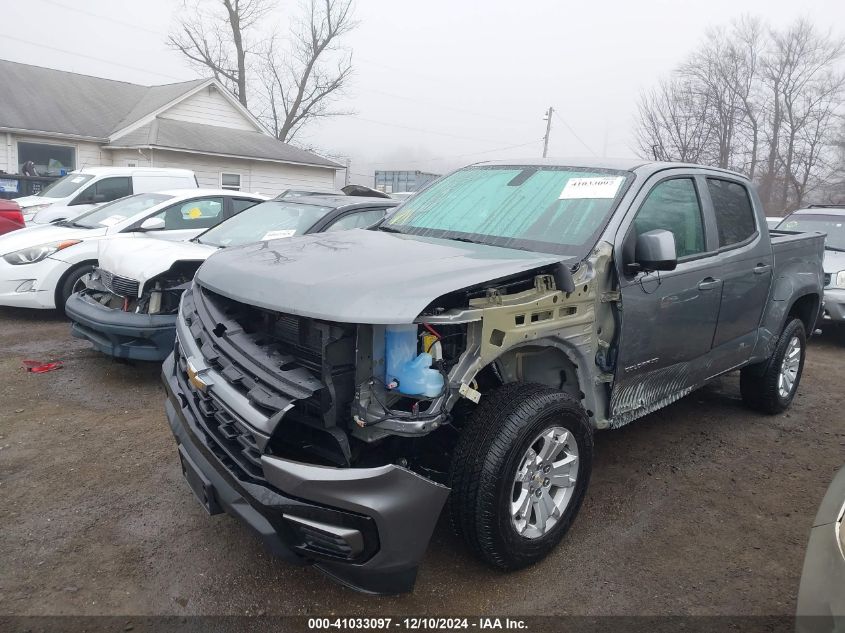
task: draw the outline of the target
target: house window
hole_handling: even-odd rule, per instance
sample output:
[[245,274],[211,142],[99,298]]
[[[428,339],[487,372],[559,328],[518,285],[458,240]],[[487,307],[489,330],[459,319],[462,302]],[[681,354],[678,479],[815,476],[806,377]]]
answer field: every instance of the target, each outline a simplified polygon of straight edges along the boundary
[[76,169],[76,150],[75,146],[69,146],[40,143],[18,142],[18,169],[21,174],[25,165],[30,162],[34,165],[37,174],[43,176],[60,176]]
[[241,175],[234,173],[221,173],[221,187],[222,189],[239,191],[241,188]]

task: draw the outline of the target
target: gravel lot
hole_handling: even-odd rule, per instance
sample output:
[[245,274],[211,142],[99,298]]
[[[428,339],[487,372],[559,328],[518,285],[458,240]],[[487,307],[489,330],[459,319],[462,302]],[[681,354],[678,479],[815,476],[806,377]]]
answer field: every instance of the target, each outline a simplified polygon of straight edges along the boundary
[[[731,376],[621,430],[597,436],[595,469],[584,507],[564,543],[540,565],[507,576],[472,560],[442,518],[420,571],[415,593],[393,598],[369,597],[338,586],[311,568],[296,568],[269,556],[246,528],[226,515],[208,517],[193,498],[180,473],[175,448],[164,414],[158,366],[118,364],[70,336],[67,322],[58,313],[0,309],[0,570],[0,614],[286,614],[290,615],[439,614],[730,614],[793,614],[807,536],[816,508],[836,469],[845,462],[845,426],[842,422],[845,337],[824,335],[813,340],[797,400],[788,413],[771,418],[746,411],[739,400],[737,376]],[[21,370],[21,359],[63,359],[65,368],[38,376]]]

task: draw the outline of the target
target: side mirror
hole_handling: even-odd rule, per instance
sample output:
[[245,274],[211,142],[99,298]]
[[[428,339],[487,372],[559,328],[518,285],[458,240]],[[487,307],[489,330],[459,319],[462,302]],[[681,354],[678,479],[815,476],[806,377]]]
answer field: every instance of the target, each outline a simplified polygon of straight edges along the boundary
[[627,264],[627,269],[630,274],[636,274],[640,272],[667,271],[675,270],[677,263],[677,259],[675,239],[673,233],[664,229],[656,229],[642,234],[637,237],[635,249],[635,262]]
[[157,217],[150,217],[143,221],[138,228],[141,231],[154,231],[163,230],[165,227],[165,222],[163,218]]

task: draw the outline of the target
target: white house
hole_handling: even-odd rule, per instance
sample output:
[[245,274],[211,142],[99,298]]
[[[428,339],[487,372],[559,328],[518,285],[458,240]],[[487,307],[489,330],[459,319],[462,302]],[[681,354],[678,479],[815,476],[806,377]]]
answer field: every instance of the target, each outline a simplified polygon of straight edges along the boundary
[[32,161],[40,175],[58,175],[63,170],[97,166],[180,167],[194,170],[200,187],[221,187],[274,195],[290,188],[334,189],[336,171],[342,167],[338,163],[277,140],[214,78],[154,86],[145,86],[0,60],[0,172],[19,173],[25,162]]

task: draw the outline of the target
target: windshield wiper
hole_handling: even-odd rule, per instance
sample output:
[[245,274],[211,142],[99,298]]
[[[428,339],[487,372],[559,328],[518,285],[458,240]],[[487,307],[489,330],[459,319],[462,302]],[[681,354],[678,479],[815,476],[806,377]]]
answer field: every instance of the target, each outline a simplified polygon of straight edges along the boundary
[[845,252],[845,248],[841,248],[832,246],[826,244],[825,246],[825,250],[829,250],[837,252]]
[[376,230],[393,233],[401,234],[405,234],[404,231],[399,230],[399,229],[389,226],[385,225],[379,225],[376,229]]
[[447,237],[443,239],[448,239],[448,240],[461,242],[475,244],[486,244],[486,243],[478,240],[474,240],[464,237]]

